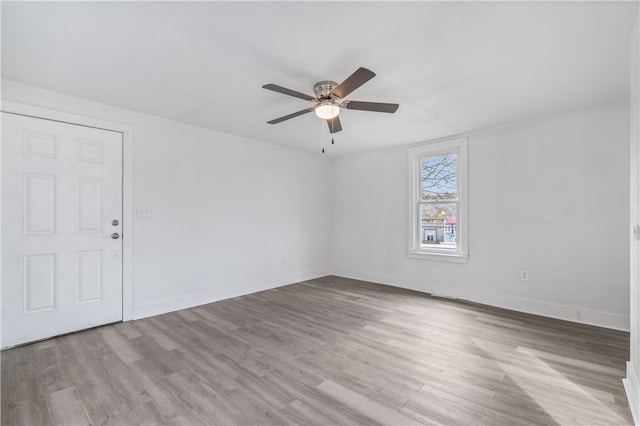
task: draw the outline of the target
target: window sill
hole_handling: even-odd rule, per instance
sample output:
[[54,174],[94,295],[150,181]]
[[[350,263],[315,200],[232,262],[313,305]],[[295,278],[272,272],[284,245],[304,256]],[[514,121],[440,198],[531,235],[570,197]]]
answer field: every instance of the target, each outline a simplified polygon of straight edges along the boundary
[[439,253],[419,251],[407,251],[407,257],[415,259],[428,260],[448,262],[459,263],[467,263],[468,259],[468,255],[457,254],[453,253]]

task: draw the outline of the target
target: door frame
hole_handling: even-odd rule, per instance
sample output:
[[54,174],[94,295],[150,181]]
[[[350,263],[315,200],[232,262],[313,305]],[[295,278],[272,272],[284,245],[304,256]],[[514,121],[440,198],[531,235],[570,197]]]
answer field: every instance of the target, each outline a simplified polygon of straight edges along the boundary
[[[122,313],[123,321],[133,320],[133,224],[134,216],[133,179],[133,155],[134,129],[132,125],[105,120],[36,106],[9,101],[1,100],[0,111],[13,114],[83,126],[118,132],[122,134],[123,149],[122,154],[123,169],[122,184],[122,206],[123,212],[122,223],[123,247],[122,260],[123,264],[122,289]],[[0,275],[0,301],[2,284]],[[0,180],[2,175],[1,164],[0,160]],[[0,213],[2,200],[0,196]],[[0,229],[0,241],[2,237]]]

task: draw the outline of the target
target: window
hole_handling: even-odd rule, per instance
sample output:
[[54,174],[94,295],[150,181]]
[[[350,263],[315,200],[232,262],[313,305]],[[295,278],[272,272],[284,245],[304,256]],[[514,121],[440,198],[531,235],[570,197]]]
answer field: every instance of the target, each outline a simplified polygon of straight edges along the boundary
[[468,235],[467,176],[467,142],[465,138],[441,142],[424,144],[409,149],[409,180],[410,186],[409,249],[409,257],[460,262],[466,262],[468,255]]

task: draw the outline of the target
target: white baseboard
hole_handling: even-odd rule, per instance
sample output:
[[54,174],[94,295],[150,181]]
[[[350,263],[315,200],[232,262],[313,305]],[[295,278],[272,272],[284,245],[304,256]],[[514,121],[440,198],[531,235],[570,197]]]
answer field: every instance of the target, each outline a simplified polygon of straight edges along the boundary
[[418,283],[409,278],[384,274],[334,269],[332,274],[342,277],[368,281],[447,297],[451,297],[517,311],[548,317],[624,331],[629,331],[630,321],[628,316],[586,308],[572,306],[502,294],[482,290],[431,284],[427,287],[422,283]]
[[275,276],[222,288],[213,288],[209,291],[194,293],[172,298],[135,305],[133,313],[133,320],[152,316],[201,305],[311,279],[318,278],[331,274],[342,277],[368,281],[447,297],[451,297],[527,313],[625,331],[629,331],[629,317],[613,313],[605,312],[586,308],[582,308],[478,290],[472,290],[465,288],[433,285],[428,288],[418,284],[407,278],[385,274],[365,273],[343,270],[331,270],[327,268],[307,272],[280,276]]
[[134,306],[133,315],[133,319],[139,319],[197,306],[252,293],[325,276],[330,274],[328,268],[308,272],[268,277],[250,282],[244,282],[233,286],[217,287],[207,291],[189,294],[173,298],[160,300],[137,305]]
[[633,366],[630,362],[627,362],[627,372],[626,377],[623,381],[624,386],[627,397],[634,422],[635,425],[640,425],[640,399],[639,401],[640,393],[640,389],[638,386],[638,377],[636,372]]

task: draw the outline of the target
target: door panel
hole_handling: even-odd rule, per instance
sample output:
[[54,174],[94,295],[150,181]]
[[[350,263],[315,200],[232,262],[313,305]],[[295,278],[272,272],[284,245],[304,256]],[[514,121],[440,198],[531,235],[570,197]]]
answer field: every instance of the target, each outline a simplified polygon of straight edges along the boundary
[[[115,132],[11,114],[2,113],[2,348],[120,320],[122,316],[122,238],[112,239],[111,233],[122,233],[122,134]],[[117,227],[110,223],[118,219]]]

